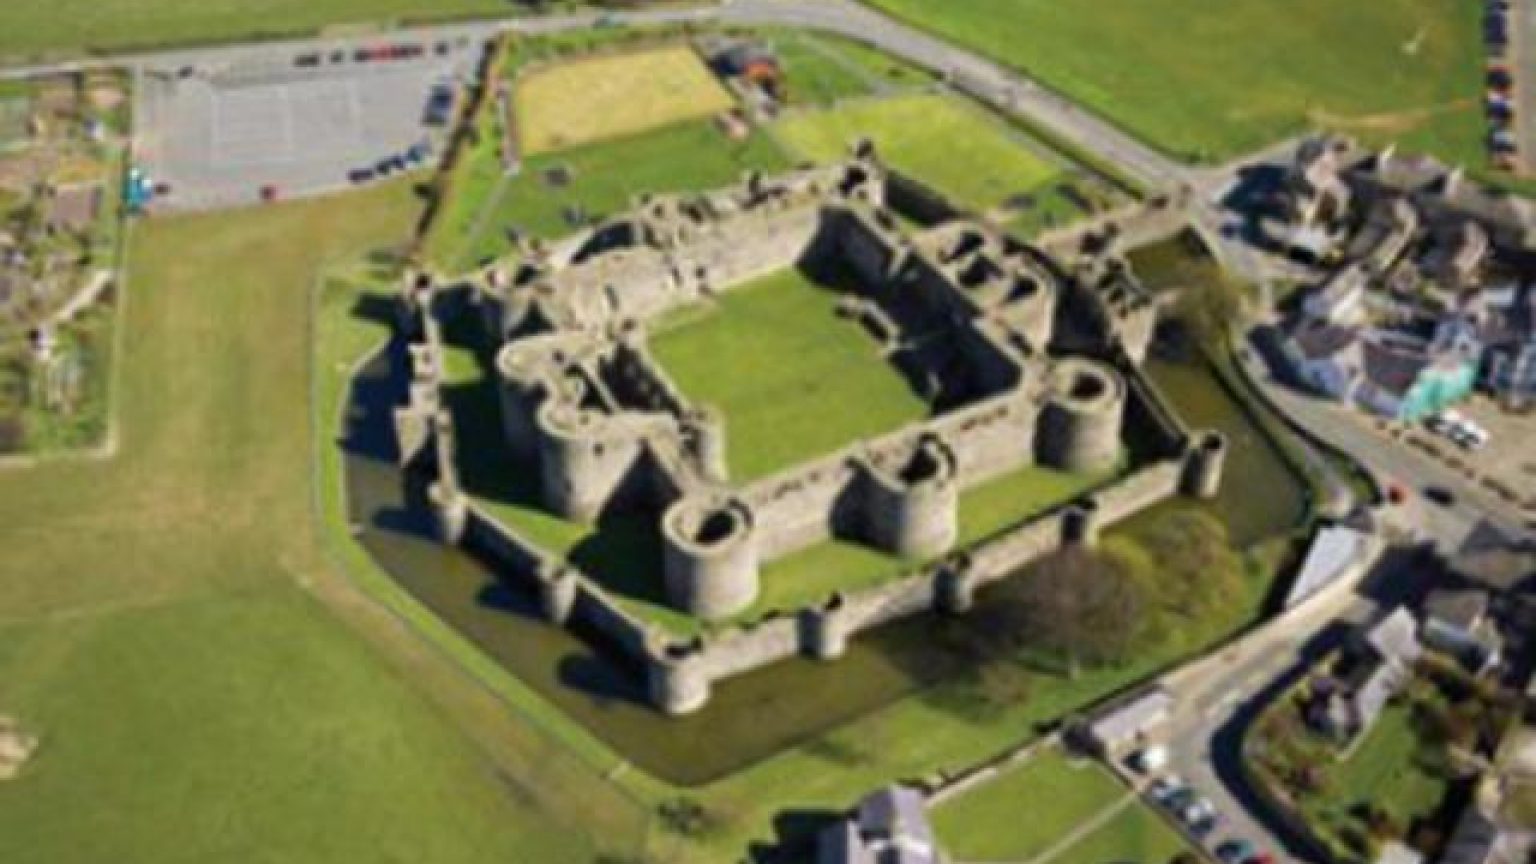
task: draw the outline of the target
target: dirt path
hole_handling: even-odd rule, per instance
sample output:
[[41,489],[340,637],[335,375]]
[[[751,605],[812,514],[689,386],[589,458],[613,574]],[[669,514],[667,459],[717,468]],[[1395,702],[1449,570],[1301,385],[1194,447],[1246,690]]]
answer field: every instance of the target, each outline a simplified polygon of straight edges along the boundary
[[1400,134],[1416,129],[1439,115],[1475,108],[1477,101],[1471,97],[1445,103],[1400,111],[1360,115],[1349,115],[1337,114],[1321,109],[1313,109],[1308,112],[1308,118],[1314,124],[1342,129]]

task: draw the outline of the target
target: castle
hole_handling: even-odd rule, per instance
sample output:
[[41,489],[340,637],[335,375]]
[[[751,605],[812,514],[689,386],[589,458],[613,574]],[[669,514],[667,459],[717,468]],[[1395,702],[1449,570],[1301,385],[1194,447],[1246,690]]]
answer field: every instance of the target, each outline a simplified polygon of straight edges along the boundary
[[[706,703],[712,682],[793,655],[835,659],[857,631],[928,608],[963,613],[979,588],[1064,543],[1094,543],[1101,527],[1178,493],[1210,498],[1219,486],[1226,443],[1217,433],[1193,434],[1181,426],[1140,372],[1157,313],[1123,268],[1082,261],[1072,276],[1045,255],[972,219],[949,219],[910,234],[897,217],[933,207],[933,194],[886,168],[865,144],[846,163],[773,177],[750,176],[738,187],[706,194],[641,199],[633,211],[510,265],[494,265],[454,290],[417,275],[403,282],[402,329],[411,341],[411,387],[395,419],[402,463],[427,477],[442,538],[492,558],[507,577],[536,588],[544,616],[556,624],[579,624],[645,665],[650,702],[670,714],[690,713]],[[731,482],[723,420],[707,406],[691,405],[647,350],[647,332],[662,316],[787,267],[840,270],[853,287],[839,293],[838,313],[858,323],[933,410],[929,418],[748,483]],[[433,302],[452,290],[467,292],[500,344],[496,364],[505,445],[538,469],[543,508],[570,521],[592,522],[612,512],[654,513],[664,552],[658,566],[668,606],[716,626],[683,642],[623,610],[599,581],[529,541],[476,506],[462,490],[456,471],[453,421],[441,402],[442,337]],[[919,564],[905,577],[741,623],[730,622],[757,601],[763,564],[834,537],[851,540]],[[1032,464],[1114,478],[1083,499],[968,549],[957,549],[959,496],[980,484]],[[1132,427],[1147,457],[1118,475]],[[1079,321],[1070,341],[1057,332],[1069,299]]]

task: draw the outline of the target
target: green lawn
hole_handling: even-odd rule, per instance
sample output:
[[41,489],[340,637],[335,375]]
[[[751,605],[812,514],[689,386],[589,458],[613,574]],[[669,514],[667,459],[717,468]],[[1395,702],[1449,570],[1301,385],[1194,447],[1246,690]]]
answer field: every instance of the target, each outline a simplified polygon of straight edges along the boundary
[[933,812],[933,826],[946,851],[963,860],[992,861],[1028,861],[1051,848],[1070,832],[1131,794],[1096,763],[1070,760],[1054,746],[1035,755],[1024,764],[944,804]]
[[1024,144],[1023,136],[958,98],[931,93],[911,93],[845,103],[832,110],[792,112],[775,122],[772,133],[791,151],[812,161],[829,162],[845,157],[853,141],[866,136],[875,142],[877,150],[890,165],[930,185],[968,208],[986,210],[1003,204],[1015,196],[1037,192],[1059,178],[1064,169],[1053,158]]
[[34,0],[15,0],[0,4],[0,56],[27,57],[52,52],[79,52],[83,50],[115,50],[177,43],[248,39],[267,36],[300,34],[333,24],[357,22],[385,23],[409,19],[443,18],[466,15],[509,15],[519,10],[510,0],[264,0],[258,4],[243,0],[61,0],[45,3]]
[[[577,214],[590,221],[625,211],[639,194],[708,190],[738,182],[749,169],[770,172],[786,169],[789,163],[769,139],[756,134],[741,142],[728,140],[711,121],[695,121],[632,137],[533,157],[524,162],[521,173],[500,185],[500,168],[495,162],[496,145],[488,143],[478,149],[474,165],[461,169],[466,177],[448,206],[442,222],[434,227],[430,254],[439,265],[454,271],[506,254],[511,248],[508,230],[546,239],[559,238],[578,229],[566,217]],[[563,186],[549,178],[550,170],[560,170],[570,178]]]
[[1356,812],[1361,805],[1369,805],[1387,810],[1399,825],[1407,826],[1416,818],[1430,815],[1444,800],[1449,784],[1441,768],[1432,763],[1435,758],[1414,726],[1413,708],[1406,703],[1388,706],[1349,757],[1335,764],[1330,782],[1323,795],[1308,803],[1313,818],[1325,831],[1338,834],[1350,829],[1359,830],[1360,821]]
[[42,737],[42,748],[20,778],[0,785],[0,835],[7,862],[380,861],[592,860],[592,845],[582,828],[565,829],[559,812],[543,809],[501,760],[462,732],[468,703],[423,692],[452,690],[453,673],[389,619],[379,620],[348,597],[314,533],[310,422],[309,285],[323,261],[402,239],[418,208],[401,183],[362,193],[307,203],[142,223],[135,231],[121,383],[120,448],[110,461],[62,461],[0,473],[0,519],[6,538],[0,569],[0,706]]
[[878,345],[853,323],[835,315],[837,295],[790,268],[725,292],[714,309],[651,335],[651,347],[655,356],[690,402],[716,407],[724,417],[730,477],[739,484],[828,453],[851,442],[890,432],[927,414],[927,407],[892,365],[880,356]]
[[1393,140],[1471,165],[1481,165],[1479,99],[1481,92],[1480,4],[1450,0],[1377,0],[1373,2],[1230,0],[1217,6],[1206,0],[946,0],[869,0],[873,5],[1026,72],[1168,152],[1191,159],[1231,158],[1315,125],[1331,126],[1379,142]]
[[1167,864],[1187,849],[1180,837],[1161,816],[1145,805],[1134,804],[1098,829],[1065,849],[1050,860],[1049,864]]

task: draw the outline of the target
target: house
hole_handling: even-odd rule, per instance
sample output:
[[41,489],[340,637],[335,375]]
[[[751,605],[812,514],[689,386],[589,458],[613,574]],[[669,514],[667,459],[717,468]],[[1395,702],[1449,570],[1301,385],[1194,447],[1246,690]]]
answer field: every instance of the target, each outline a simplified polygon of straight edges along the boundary
[[1527,284],[1485,294],[1486,313],[1481,323],[1483,340],[1488,347],[1485,357],[1482,381],[1483,386],[1498,399],[1514,407],[1521,407],[1536,399],[1536,285]]
[[1477,222],[1468,218],[1452,220],[1438,231],[1428,252],[1421,261],[1422,272],[1428,277],[1437,281],[1447,290],[1455,291],[1475,284],[1492,250],[1491,240],[1487,231]]
[[1513,537],[1492,523],[1485,520],[1476,524],[1447,564],[1459,576],[1473,584],[1496,594],[1529,593],[1536,588],[1536,543],[1528,539]]
[[1362,341],[1362,379],[1354,394],[1356,401],[1378,415],[1401,421],[1415,421],[1440,411],[1470,394],[1477,377],[1477,364],[1474,358],[1453,352],[1434,353],[1429,348],[1383,334]]
[[1343,325],[1359,323],[1363,317],[1365,292],[1369,281],[1369,274],[1363,264],[1355,262],[1338,269],[1320,286],[1307,294],[1303,301],[1303,310],[1309,319]]
[[1366,630],[1362,631],[1337,663],[1333,674],[1315,680],[1304,711],[1308,724],[1321,733],[1345,743],[1359,740],[1374,724],[1387,704],[1409,681],[1423,649],[1417,638],[1417,623],[1407,607],[1399,607]]
[[1474,673],[1481,673],[1495,667],[1501,661],[1502,638],[1491,614],[1490,596],[1487,591],[1475,588],[1437,588],[1425,600],[1421,638],[1425,645],[1455,658]]
[[1296,375],[1302,382],[1321,395],[1340,401],[1350,400],[1362,373],[1361,341],[1359,329],[1327,323],[1321,320],[1307,320],[1294,327],[1282,342],[1282,350]]
[[925,801],[921,793],[908,787],[894,785],[868,795],[858,806],[853,815],[824,830],[818,839],[817,864],[944,864],[947,860],[938,846],[928,819]]
[[1103,757],[1113,759],[1146,744],[1151,736],[1167,723],[1171,716],[1174,703],[1173,696],[1160,688],[1155,688],[1110,706],[1089,721],[1082,730],[1089,744]]
[[1341,523],[1321,526],[1314,535],[1301,565],[1284,602],[1284,608],[1289,610],[1314,597],[1319,596],[1338,586],[1349,584],[1359,577],[1374,558],[1380,546],[1371,535]]

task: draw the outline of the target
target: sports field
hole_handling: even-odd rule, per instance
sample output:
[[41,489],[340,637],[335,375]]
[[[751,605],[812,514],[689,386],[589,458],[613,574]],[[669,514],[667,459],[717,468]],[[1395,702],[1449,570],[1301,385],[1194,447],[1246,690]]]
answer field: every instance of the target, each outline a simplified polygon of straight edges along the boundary
[[1049,157],[1026,146],[1021,136],[957,98],[930,93],[911,93],[885,98],[847,102],[833,109],[790,113],[774,124],[771,131],[789,151],[812,161],[827,162],[845,157],[854,141],[864,136],[873,140],[879,153],[890,165],[928,184],[972,209],[986,210],[1003,204],[1012,198],[1037,191],[1059,177],[1063,168]]
[[533,155],[629,135],[686,120],[713,115],[733,107],[731,96],[689,47],[677,46],[642,51],[596,56],[561,62],[525,72],[514,85],[514,102],[518,120],[520,145],[525,154]]
[[1209,0],[1097,0],[1093,3],[1045,0],[869,0],[876,7],[1024,71],[1166,151],[1185,158],[1209,160],[1233,157],[1317,125],[1335,128],[1378,142],[1393,140],[1449,158],[1480,165],[1481,3],[1448,0],[1288,0],[1229,0],[1214,6]]
[[651,347],[658,360],[689,400],[717,408],[725,418],[728,465],[733,482],[748,481],[832,451],[854,441],[892,431],[927,414],[927,406],[879,353],[877,344],[853,323],[835,315],[836,294],[791,268],[723,293],[716,308],[652,335]]

